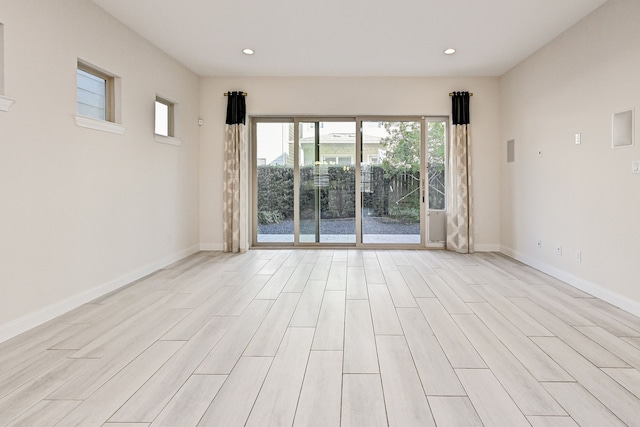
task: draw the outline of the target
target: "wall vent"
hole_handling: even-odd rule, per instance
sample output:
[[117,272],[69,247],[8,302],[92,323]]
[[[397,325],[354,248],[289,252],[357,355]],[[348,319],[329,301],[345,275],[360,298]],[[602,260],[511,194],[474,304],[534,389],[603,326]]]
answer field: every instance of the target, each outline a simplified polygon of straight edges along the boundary
[[515,141],[516,140],[512,139],[507,141],[507,163],[513,163],[515,160]]

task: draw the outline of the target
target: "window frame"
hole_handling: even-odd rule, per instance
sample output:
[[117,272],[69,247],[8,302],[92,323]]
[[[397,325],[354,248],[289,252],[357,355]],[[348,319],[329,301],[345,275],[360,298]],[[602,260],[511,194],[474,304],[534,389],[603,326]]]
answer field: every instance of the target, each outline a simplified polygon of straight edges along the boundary
[[[154,108],[154,131],[155,135],[167,138],[175,138],[175,102],[171,101],[164,97],[156,95],[155,99]],[[158,113],[157,106],[158,103],[167,106],[167,133],[166,135],[156,132],[157,128]]]
[[[294,123],[293,143],[301,145],[304,130],[310,131],[310,127],[299,126],[318,122],[329,121],[334,122],[355,120],[356,126],[356,193],[362,192],[363,184],[362,163],[357,160],[363,158],[365,123],[379,122],[376,128],[380,128],[383,121],[411,121],[420,123],[421,133],[421,175],[423,175],[421,186],[423,192],[420,207],[421,226],[420,233],[421,243],[417,244],[410,243],[394,244],[363,243],[357,236],[362,236],[362,200],[356,196],[356,243],[321,243],[317,247],[345,247],[389,249],[409,249],[442,248],[446,245],[433,234],[432,226],[439,227],[445,210],[429,210],[428,202],[428,161],[427,157],[428,147],[428,122],[444,122],[445,200],[445,209],[449,192],[448,163],[450,116],[434,115],[388,116],[320,116],[290,115],[284,116],[270,115],[249,116],[251,142],[249,150],[251,169],[251,201],[248,205],[248,214],[251,219],[251,247],[316,247],[314,243],[299,242],[299,220],[294,222],[294,242],[258,242],[258,186],[257,163],[257,123]],[[299,215],[299,161],[302,151],[299,146],[294,150],[294,215]]]
[[4,89],[5,91],[4,84],[4,73],[5,75],[4,68],[4,24],[0,21],[0,96],[3,96],[5,94]]
[[[355,164],[355,160],[353,156],[328,155],[330,156],[323,156],[322,158],[322,162],[326,164],[338,165],[342,166]],[[347,159],[349,160],[349,163],[342,163],[340,162],[341,158],[344,162],[346,158]]]
[[[76,80],[76,113],[75,120],[77,126],[121,135],[125,132],[125,128],[121,123],[120,101],[121,97],[121,80],[118,76],[93,65],[77,57],[75,76]],[[78,70],[91,74],[101,79],[105,80],[105,93],[106,97],[105,104],[105,114],[106,120],[85,116],[78,114],[78,87],[77,82],[78,74]]]
[[[102,70],[83,61],[78,60],[77,65],[77,71],[81,71],[82,71],[105,81],[105,118],[102,120],[107,122],[116,123],[115,106],[115,76],[107,73]],[[101,120],[96,118],[82,115],[77,113],[78,116],[97,120]],[[76,92],[78,89],[77,82],[76,84]],[[77,104],[77,95],[76,93],[76,106]],[[76,73],[76,79],[77,77],[77,72]]]
[[0,111],[8,112],[12,105],[14,100],[5,96],[4,78],[5,74],[4,53],[4,24],[0,21]]
[[[179,136],[180,135],[179,116],[179,103],[169,98],[156,93],[154,104],[154,113],[153,132],[155,141],[159,143],[177,146],[182,146],[182,141]],[[157,112],[156,103],[160,103],[167,106],[168,121],[167,122],[169,136],[162,135],[155,132],[157,116]]]

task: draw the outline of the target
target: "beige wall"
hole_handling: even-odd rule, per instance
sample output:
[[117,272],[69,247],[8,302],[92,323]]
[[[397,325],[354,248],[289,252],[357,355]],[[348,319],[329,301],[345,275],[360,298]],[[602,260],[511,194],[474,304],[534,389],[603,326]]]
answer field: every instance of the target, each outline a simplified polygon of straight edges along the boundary
[[[640,111],[640,3],[636,0],[611,0],[501,78],[501,139],[500,162],[502,166],[501,185],[502,190],[501,231],[503,250],[534,266],[544,270],[640,314],[640,175],[631,174],[631,160],[640,160],[637,115]],[[611,114],[631,107],[636,108],[636,146],[629,148],[611,149]],[[506,164],[506,142],[515,138],[516,162]],[[574,144],[575,133],[581,133],[582,144]],[[555,253],[556,244],[562,244],[562,257]],[[582,263],[575,260],[577,250],[582,251]],[[536,242],[542,240],[542,248],[538,250]],[[543,149],[543,157],[536,155],[539,149]]]
[[[634,0],[612,0],[501,78],[200,78],[85,0],[0,0],[0,23],[4,24],[4,95],[16,101],[8,112],[0,111],[0,199],[0,340],[137,278],[197,249],[222,248],[222,167],[226,90],[248,91],[248,115],[450,115],[450,90],[472,90],[473,169],[477,249],[503,251],[639,314],[640,288],[637,243],[640,239],[640,175],[631,174],[631,160],[640,160],[640,146],[611,150],[611,113],[637,106],[640,98],[640,3]],[[75,69],[77,57],[122,76],[122,121],[127,131],[121,136],[75,126]],[[178,102],[181,147],[159,144],[153,138],[153,100],[156,93]],[[516,140],[516,163],[506,164],[506,140]],[[582,133],[582,145],[574,145],[574,133]],[[557,243],[563,245],[562,257],[554,253]],[[582,251],[582,263],[575,259],[575,251]],[[197,117],[204,118],[204,126],[197,128]]]
[[479,250],[497,250],[499,246],[499,170],[497,161],[499,153],[499,94],[497,78],[203,78],[201,86],[201,114],[205,122],[201,130],[200,168],[201,172],[200,235],[202,247],[208,249],[220,249],[222,245],[222,192],[224,132],[224,121],[226,109],[226,99],[222,94],[228,91],[241,90],[248,93],[247,102],[248,115],[327,115],[331,116],[378,115],[450,115],[451,103],[448,93],[454,90],[468,90],[474,92],[471,104],[471,112],[474,164],[474,194],[476,206],[476,245]]
[[[5,95],[16,100],[8,112],[0,111],[0,264],[0,340],[148,273],[198,248],[198,138],[199,78],[91,3],[83,0],[0,0],[0,22],[4,24]],[[124,136],[77,127],[75,123],[76,101],[76,62],[78,57],[122,77],[122,123],[126,128]],[[181,148],[154,142],[153,107],[156,93],[178,102]]]

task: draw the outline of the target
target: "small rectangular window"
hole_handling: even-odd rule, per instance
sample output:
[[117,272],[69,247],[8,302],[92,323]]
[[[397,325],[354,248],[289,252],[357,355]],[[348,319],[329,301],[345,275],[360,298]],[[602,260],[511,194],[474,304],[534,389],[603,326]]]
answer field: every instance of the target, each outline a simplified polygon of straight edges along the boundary
[[175,104],[172,102],[160,97],[156,96],[155,105],[155,134],[160,136],[171,137],[175,137],[174,124]]
[[79,61],[77,71],[77,114],[81,116],[104,121],[114,122],[114,77],[103,72],[91,66]]
[[336,162],[336,157],[334,156],[323,156],[322,158],[322,162],[325,164],[335,164]]

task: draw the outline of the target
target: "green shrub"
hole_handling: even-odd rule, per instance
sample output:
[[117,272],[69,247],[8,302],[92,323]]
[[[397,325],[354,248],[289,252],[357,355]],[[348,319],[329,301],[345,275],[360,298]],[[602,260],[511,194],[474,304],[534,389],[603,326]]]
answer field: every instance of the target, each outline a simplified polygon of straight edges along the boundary
[[294,194],[293,181],[293,168],[285,166],[273,166],[263,165],[257,167],[258,195],[258,200],[259,220],[262,225],[268,222],[262,222],[260,218],[260,212],[264,212],[264,219],[272,219],[274,213],[280,213],[276,218],[279,222],[286,219],[293,219],[293,198]]
[[411,223],[415,223],[420,221],[420,208],[410,207],[391,206],[389,209],[389,216],[396,219],[406,222]]
[[259,224],[263,225],[272,224],[277,224],[281,222],[285,219],[283,214],[277,211],[258,211],[258,220]]
[[[362,197],[363,207],[374,217],[393,217],[406,221],[418,221],[420,208],[419,173],[394,173],[392,177],[385,177],[385,171],[381,165],[373,165],[361,176],[368,183],[361,194],[355,194],[355,167],[346,168],[335,164],[324,168],[322,185],[317,188],[316,168],[312,165],[300,166],[300,197],[299,202],[301,218],[310,218],[314,216],[316,191],[320,199],[320,208],[323,219],[338,218],[353,218],[355,214],[356,197]],[[257,168],[258,193],[258,219],[260,224],[271,224],[293,219],[294,193],[294,169],[289,166],[278,166],[262,165]],[[430,200],[430,206],[439,206],[439,202]],[[430,179],[429,184],[433,185]]]

